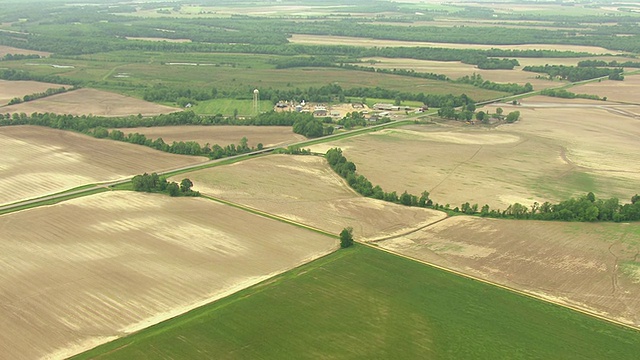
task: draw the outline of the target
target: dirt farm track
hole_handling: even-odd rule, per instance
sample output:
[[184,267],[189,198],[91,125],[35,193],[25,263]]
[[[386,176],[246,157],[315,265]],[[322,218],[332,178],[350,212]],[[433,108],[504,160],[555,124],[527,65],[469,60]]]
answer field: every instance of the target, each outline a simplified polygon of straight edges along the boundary
[[0,359],[63,358],[114,338],[143,328],[219,298],[334,250],[337,245],[335,239],[200,198],[171,198],[167,196],[122,192],[108,192],[77,199],[49,207],[38,208],[0,216],[0,328]]

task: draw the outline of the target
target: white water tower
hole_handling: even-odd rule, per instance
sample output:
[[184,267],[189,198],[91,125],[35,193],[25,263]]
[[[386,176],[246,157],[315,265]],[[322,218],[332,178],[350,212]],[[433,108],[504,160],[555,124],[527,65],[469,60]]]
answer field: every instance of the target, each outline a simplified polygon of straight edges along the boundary
[[253,110],[255,114],[259,114],[259,90],[257,89],[256,88],[253,92]]

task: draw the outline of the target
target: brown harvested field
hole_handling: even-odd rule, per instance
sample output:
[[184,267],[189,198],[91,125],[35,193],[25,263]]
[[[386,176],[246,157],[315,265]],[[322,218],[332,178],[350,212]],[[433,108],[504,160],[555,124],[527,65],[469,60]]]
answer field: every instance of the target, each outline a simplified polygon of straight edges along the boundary
[[447,219],[422,230],[405,236],[378,242],[379,246],[419,259],[544,297],[550,300],[579,307],[640,328],[640,224],[590,223],[570,223],[487,219],[460,216]]
[[528,50],[532,49],[547,50],[559,50],[581,52],[586,52],[596,54],[618,54],[619,52],[610,50],[600,47],[593,46],[571,45],[541,44],[507,45],[473,44],[448,43],[424,42],[389,40],[366,38],[320,35],[312,35],[294,34],[288,39],[290,43],[316,45],[341,45],[371,47],[430,47],[460,49],[489,49],[493,48],[502,49]]
[[589,83],[571,88],[570,91],[577,93],[585,93],[597,95],[601,97],[605,97],[609,100],[640,104],[640,75],[626,75],[623,81],[606,81]]
[[124,37],[128,40],[141,40],[145,41],[162,42],[183,43],[191,42],[191,40],[189,39],[174,39],[168,38],[148,37]]
[[46,57],[52,54],[48,52],[30,50],[17,48],[8,46],[0,45],[0,57],[3,57],[8,54],[14,54],[29,55],[33,54],[38,55],[42,57]]
[[103,139],[98,139],[71,132],[35,126],[9,126],[0,128],[0,146],[3,150],[0,160],[0,205],[59,192],[86,184],[116,180],[147,172],[167,170],[206,161],[204,157],[177,155],[160,152],[147,147]]
[[[583,57],[561,58],[516,58],[521,66],[543,66],[547,64],[552,65],[557,65],[576,66],[580,61],[589,60],[600,60],[609,62],[614,60],[619,62],[632,61],[639,61],[635,58],[615,56],[594,56],[592,57]],[[540,75],[546,76],[546,74],[542,74]],[[531,73],[535,75],[537,73]]]
[[180,111],[180,109],[148,102],[135,98],[109,92],[92,89],[84,88],[31,101],[15,105],[0,108],[2,113],[25,113],[30,114],[34,112],[44,113],[47,112],[59,114],[109,116],[125,116],[141,114],[147,116],[162,114]]
[[515,107],[503,104],[483,108],[494,114],[496,106],[503,106],[505,113],[516,110],[521,111],[521,120],[514,124],[488,128],[478,126],[416,125],[379,131],[360,136],[312,146],[311,150],[323,152],[332,147],[340,147],[348,159],[356,164],[359,173],[365,176],[375,185],[379,185],[386,191],[409,192],[417,195],[426,190],[434,201],[455,207],[465,203],[489,204],[493,208],[503,209],[516,202],[527,205],[534,202],[559,201],[591,191],[603,198],[615,196],[626,202],[637,192],[637,185],[640,181],[640,169],[631,165],[640,163],[637,140],[640,135],[640,121],[633,116],[640,108],[627,105],[605,105],[542,103],[528,105],[523,99],[523,105]]
[[[427,209],[407,207],[362,197],[349,188],[347,184],[329,167],[324,158],[311,156],[270,155],[233,164],[189,173],[188,177],[194,182],[194,189],[206,194],[300,222],[336,234],[346,227],[353,227],[356,240],[373,239],[402,233],[444,218],[444,213]],[[174,180],[181,180],[177,176]]]
[[170,144],[174,141],[195,141],[203,145],[207,143],[212,145],[217,144],[221,146],[225,146],[231,144],[238,144],[243,137],[247,138],[249,146],[255,146],[260,142],[266,147],[277,146],[301,141],[306,139],[304,136],[293,133],[292,127],[268,126],[168,126],[166,127],[155,127],[149,128],[145,127],[120,129],[125,133],[139,133],[144,134],[147,138],[151,138],[155,139],[161,137],[165,142]]
[[38,208],[0,216],[0,308],[0,359],[65,358],[105,342],[149,326],[215,300],[330,252],[337,248],[336,240],[311,231],[282,223],[201,198],[172,198],[167,196],[126,192],[109,192],[76,199],[48,207]]
[[7,104],[12,99],[17,97],[22,98],[26,95],[30,95],[36,93],[43,92],[50,88],[59,88],[65,85],[31,81],[12,81],[0,80],[0,113],[6,113],[2,106]]
[[528,82],[534,86],[534,89],[542,89],[561,85],[557,82],[544,79],[537,79],[538,73],[526,72],[518,68],[511,70],[488,70],[478,69],[475,65],[465,64],[453,61],[435,61],[395,58],[386,58],[376,57],[363,59],[366,62],[370,60],[376,61],[377,63],[370,65],[376,68],[391,69],[404,69],[430,73],[443,74],[454,80],[467,75],[471,75],[475,73],[481,75],[483,79],[501,83],[513,83],[524,84]]

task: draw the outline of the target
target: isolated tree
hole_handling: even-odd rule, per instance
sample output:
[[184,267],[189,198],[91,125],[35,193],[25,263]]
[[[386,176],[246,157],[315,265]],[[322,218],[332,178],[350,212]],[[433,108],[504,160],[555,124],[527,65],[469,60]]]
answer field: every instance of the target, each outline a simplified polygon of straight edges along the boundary
[[496,113],[498,116],[502,116],[503,112],[503,109],[499,107],[497,108],[496,109]]
[[520,116],[520,112],[519,111],[515,111],[509,113],[506,118],[507,123],[512,123],[518,120]]
[[353,245],[353,237],[352,233],[353,229],[351,227],[347,227],[342,230],[340,234],[340,246],[341,248],[345,248],[349,247]]
[[484,111],[480,111],[475,114],[475,118],[479,121],[483,121],[485,117],[486,113]]
[[182,180],[180,184],[180,191],[184,193],[188,193],[191,192],[191,188],[193,185],[192,181],[190,179],[186,178]]

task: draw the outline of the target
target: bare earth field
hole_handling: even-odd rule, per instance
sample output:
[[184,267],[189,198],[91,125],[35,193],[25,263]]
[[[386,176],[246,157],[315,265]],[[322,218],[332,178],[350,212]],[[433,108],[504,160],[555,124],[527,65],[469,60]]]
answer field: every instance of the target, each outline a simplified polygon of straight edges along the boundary
[[459,62],[449,61],[435,61],[395,58],[384,58],[376,57],[372,58],[362,59],[365,61],[373,60],[378,62],[370,66],[385,69],[401,69],[414,70],[417,72],[428,72],[447,75],[450,78],[455,80],[466,75],[471,75],[475,73],[481,75],[483,79],[501,83],[513,83],[524,84],[528,82],[534,86],[534,89],[543,89],[548,87],[559,86],[559,83],[545,79],[536,79],[537,73],[526,72],[519,69],[509,70],[488,70],[478,69],[476,66]]
[[189,177],[194,183],[194,189],[208,195],[241,204],[337,234],[345,227],[353,227],[355,239],[375,239],[402,233],[426,225],[445,217],[444,213],[427,209],[406,207],[364,197],[357,194],[329,167],[324,158],[309,156],[270,155],[233,164],[189,173]]
[[581,52],[586,52],[596,54],[617,54],[618,52],[595,46],[569,45],[543,44],[507,45],[471,44],[449,43],[423,42],[373,39],[369,38],[347,37],[339,36],[313,35],[293,34],[288,40],[292,43],[300,44],[321,45],[342,45],[372,47],[409,47],[413,46],[460,49],[506,49],[527,50],[531,49],[548,50],[561,50]]
[[148,41],[161,42],[165,42],[182,43],[191,42],[191,40],[189,39],[172,39],[168,38],[148,37],[126,37],[127,40],[139,40]]
[[313,232],[200,198],[171,198],[167,196],[124,192],[110,192],[76,199],[49,207],[38,208],[0,216],[0,317],[0,359],[64,358],[116,338],[149,326],[215,300],[330,252],[336,248],[336,240]]
[[594,94],[602,97],[606,96],[609,100],[640,104],[640,75],[627,75],[623,81],[606,81],[590,83],[571,88],[570,91],[577,93],[583,93]]
[[65,93],[55,95],[20,104],[0,108],[3,113],[25,113],[30,114],[34,112],[78,115],[121,116],[136,115],[141,114],[147,116],[155,115],[180,111],[180,109],[148,102],[138,99],[108,92],[85,88]]
[[[578,62],[585,60],[600,60],[609,62],[614,60],[619,62],[632,61],[638,61],[634,58],[615,56],[595,56],[593,57],[584,57],[562,58],[516,58],[521,66],[543,66],[547,64],[552,65],[564,65],[571,66],[569,65],[577,66]],[[530,73],[535,76],[536,73]],[[540,75],[546,76],[546,74],[542,74]]]
[[632,116],[635,110],[629,105],[617,105],[610,107],[603,105],[545,103],[528,105],[524,100],[523,105],[515,107],[503,104],[483,108],[493,113],[497,106],[503,107],[506,113],[516,110],[521,112],[521,120],[514,124],[490,128],[482,128],[478,126],[416,125],[379,131],[365,135],[310,147],[314,151],[323,152],[332,147],[340,147],[348,159],[356,164],[359,172],[386,191],[409,192],[417,195],[424,191],[429,191],[434,202],[459,206],[465,202],[487,204],[492,208],[504,209],[515,202],[527,205],[547,201],[556,202],[591,191],[603,198],[615,196],[626,202],[638,191],[636,186],[640,179],[640,169],[629,165],[640,163],[640,155],[637,151],[637,140],[640,135],[640,121]]
[[30,95],[36,93],[43,92],[50,88],[58,88],[63,87],[63,85],[57,84],[47,83],[32,81],[12,81],[0,80],[0,113],[5,113],[4,109],[2,106],[7,104],[12,99],[17,97],[22,98],[26,95]]
[[0,204],[10,203],[15,201],[47,195],[87,184],[115,180],[151,171],[167,170],[187,165],[207,161],[204,157],[178,155],[161,152],[142,146],[108,140],[102,140],[71,132],[33,126],[9,126],[0,128],[0,146],[2,153],[0,160]]
[[8,46],[0,45],[0,57],[3,57],[8,54],[17,54],[28,55],[33,54],[38,55],[42,57],[46,57],[52,54],[48,52],[37,51],[33,50],[22,49]]
[[550,300],[576,306],[640,328],[640,224],[604,224],[501,220],[460,216],[447,219],[422,230],[405,236],[378,242],[380,246],[400,253],[544,297]]
[[203,145],[207,143],[212,145],[217,144],[223,147],[230,144],[238,144],[243,137],[247,137],[249,146],[255,146],[260,142],[266,147],[275,146],[292,143],[304,140],[304,136],[293,133],[292,127],[268,126],[169,126],[165,127],[155,127],[149,128],[145,127],[120,129],[125,133],[139,133],[144,134],[147,138],[151,138],[155,139],[161,137],[165,142],[170,144],[174,141],[195,141]]

